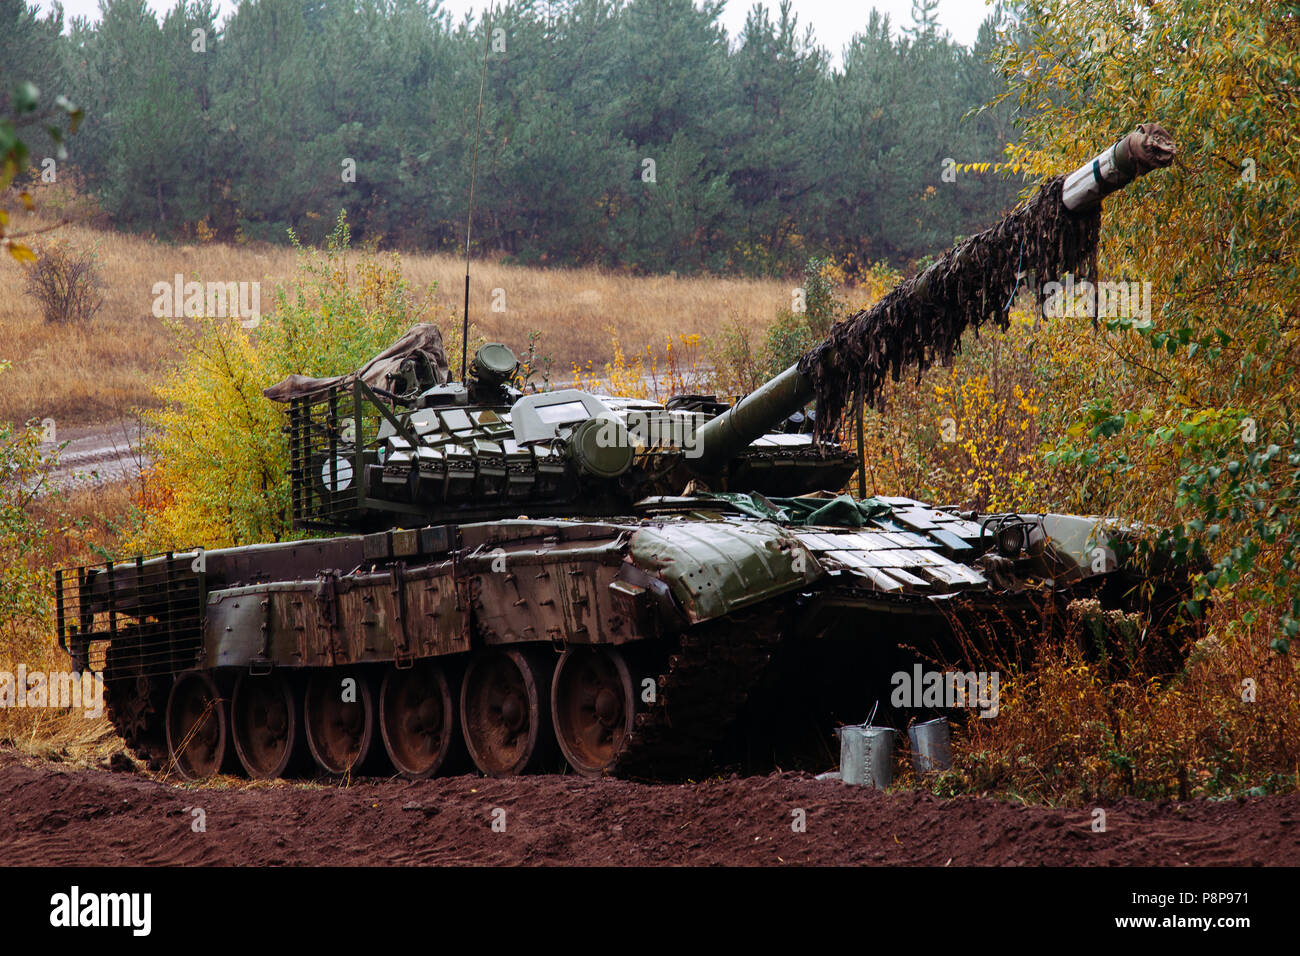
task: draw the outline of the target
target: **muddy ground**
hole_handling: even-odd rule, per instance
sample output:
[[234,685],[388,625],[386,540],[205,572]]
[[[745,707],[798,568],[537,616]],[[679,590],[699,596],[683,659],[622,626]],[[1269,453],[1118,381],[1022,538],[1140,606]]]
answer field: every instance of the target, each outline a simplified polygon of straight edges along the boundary
[[[942,799],[916,792],[887,794],[790,773],[764,777],[719,779],[685,785],[653,785],[552,775],[496,780],[467,775],[422,782],[368,780],[348,787],[238,781],[197,787],[168,784],[136,771],[78,770],[0,749],[0,864],[88,865],[217,864],[228,865],[404,864],[465,865],[701,865],[861,864],[876,865],[1283,865],[1300,858],[1300,794],[1221,802],[1159,803],[1124,800],[1107,807],[1106,832],[1093,832],[1091,810],[1024,807],[985,798]],[[801,809],[807,831],[794,830]]]

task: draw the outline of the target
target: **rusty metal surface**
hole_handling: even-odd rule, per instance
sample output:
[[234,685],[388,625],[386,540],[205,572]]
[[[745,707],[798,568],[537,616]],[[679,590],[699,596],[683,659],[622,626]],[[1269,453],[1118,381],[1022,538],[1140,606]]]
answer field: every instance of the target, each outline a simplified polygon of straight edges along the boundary
[[[982,571],[979,556],[989,545],[978,522],[904,498],[893,498],[892,511],[860,528],[796,527],[709,510],[708,499],[688,514],[614,522],[517,520],[395,531],[323,542],[297,542],[247,553],[209,552],[202,584],[207,586],[200,632],[193,598],[200,593],[200,576],[190,570],[191,555],[65,571],[65,600],[59,602],[66,635],[75,635],[83,652],[93,641],[117,640],[119,667],[133,660],[139,673],[172,673],[186,667],[328,667],[440,657],[468,652],[475,633],[483,645],[541,643],[553,646],[621,644],[674,635],[680,627],[703,623],[801,589],[824,587],[822,579],[884,597],[936,595],[976,589],[1001,589]],[[1041,522],[1052,534],[1054,567],[1069,570],[1075,579],[1116,570],[1115,550],[1099,544],[1113,528],[1090,519],[1048,515]],[[214,587],[212,583],[263,575],[271,567],[288,579]],[[357,567],[319,569],[313,578],[293,576],[315,570],[326,556]]]
[[204,664],[209,667],[243,665],[254,662],[293,666],[340,666],[346,664],[421,658],[461,652],[469,648],[469,622],[458,593],[451,561],[407,569],[396,566],[386,571],[349,574],[324,573],[312,581],[299,580],[219,590],[210,593],[204,623]]

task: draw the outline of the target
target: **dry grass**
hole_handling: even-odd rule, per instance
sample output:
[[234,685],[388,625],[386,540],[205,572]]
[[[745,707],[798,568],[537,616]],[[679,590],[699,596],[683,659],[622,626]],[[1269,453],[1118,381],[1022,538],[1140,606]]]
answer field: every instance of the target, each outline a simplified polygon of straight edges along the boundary
[[88,718],[81,711],[5,708],[0,711],[0,745],[10,746],[17,752],[51,763],[62,764],[72,770],[106,766],[111,755],[126,750],[107,717]]
[[[41,499],[36,506],[36,516],[51,541],[50,567],[64,567],[100,560],[100,554],[118,549],[122,523],[130,520],[135,501],[135,490],[129,482],[69,490],[61,499],[55,496]],[[19,752],[76,768],[101,765],[124,746],[105,716],[87,717],[84,710],[0,707],[0,745],[9,745]],[[15,673],[21,663],[30,671],[55,672],[68,670],[69,660],[54,644],[52,621],[11,620],[0,623],[0,671]]]
[[1183,670],[1170,680],[1107,680],[1103,668],[1087,661],[1072,643],[1044,646],[1033,669],[1011,674],[1000,692],[998,720],[969,719],[955,749],[956,767],[944,785],[956,792],[1012,793],[1029,802],[1075,805],[1130,795],[1146,799],[1180,799],[1294,792],[1300,784],[1300,662],[1268,648],[1275,628],[1263,622],[1243,625],[1247,603],[1229,600],[1215,606],[1208,620],[1208,635],[1196,643]]
[[[105,283],[103,311],[90,326],[52,327],[44,322],[35,301],[23,292],[23,267],[6,256],[0,263],[0,357],[13,365],[0,379],[0,421],[52,417],[62,426],[105,422],[124,418],[132,407],[154,405],[150,384],[176,356],[176,345],[164,321],[152,316],[154,283],[173,281],[177,272],[187,281],[260,282],[262,313],[272,312],[274,287],[295,275],[295,250],[262,244],[238,246],[220,243],[173,244],[81,225],[65,225],[51,234],[96,250]],[[616,328],[621,344],[631,354],[662,348],[669,337],[698,332],[707,342],[732,320],[753,328],[768,326],[781,306],[789,304],[792,281],[712,278],[631,277],[594,268],[558,269],[526,268],[479,260],[472,269],[471,319],[486,339],[503,341],[522,353],[532,330],[541,331],[539,354],[551,356],[555,372],[566,375],[575,362],[601,364],[611,358],[610,327]],[[463,302],[464,262],[452,256],[411,253],[402,255],[404,277],[419,289],[437,283],[431,298],[444,312],[459,316]],[[50,224],[38,214],[16,216],[16,225],[22,231]],[[501,296],[503,289],[506,312],[491,311]]]
[[105,279],[104,308],[93,324],[56,327],[46,325],[36,302],[24,292],[24,267],[7,256],[0,257],[0,358],[13,363],[0,379],[0,419],[20,422],[30,418],[54,417],[60,424],[98,422],[122,416],[131,406],[148,400],[148,380],[174,352],[171,338],[161,322],[151,316],[149,288],[167,270],[182,268],[187,257],[160,244],[80,227],[66,227],[55,232],[78,247],[95,247]]

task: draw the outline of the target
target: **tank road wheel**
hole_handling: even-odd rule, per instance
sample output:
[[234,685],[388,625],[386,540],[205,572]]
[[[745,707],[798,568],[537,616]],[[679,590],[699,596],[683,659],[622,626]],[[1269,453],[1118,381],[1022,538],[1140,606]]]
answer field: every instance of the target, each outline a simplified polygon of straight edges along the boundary
[[581,775],[598,776],[612,763],[625,735],[632,731],[636,707],[635,687],[622,653],[612,648],[574,646],[567,649],[557,664],[551,689],[551,700],[556,736],[560,747],[571,768]]
[[212,676],[204,672],[193,671],[177,675],[168,698],[165,723],[170,764],[185,778],[193,780],[210,776],[221,771],[229,756],[230,742],[228,703],[222,696]]
[[238,678],[232,698],[232,734],[236,753],[246,772],[252,779],[271,779],[284,775],[292,763],[301,739],[301,720],[296,704],[293,683],[283,672],[276,671],[266,676],[255,676],[245,672]]
[[370,755],[375,741],[378,721],[374,697],[368,677],[361,672],[339,668],[316,670],[308,680],[304,701],[306,737],[310,751],[317,764],[327,773],[338,776],[361,769]]
[[380,691],[380,729],[386,751],[396,769],[408,779],[424,779],[432,776],[448,764],[450,755],[459,749],[461,743],[457,731],[455,697],[443,666],[436,661],[423,661],[408,669],[389,668]]
[[541,769],[549,755],[553,734],[545,688],[549,684],[553,663],[539,654],[533,655],[516,648],[490,648],[479,652],[468,665],[462,686],[460,706],[461,722],[465,742],[474,764],[487,776],[503,777]]

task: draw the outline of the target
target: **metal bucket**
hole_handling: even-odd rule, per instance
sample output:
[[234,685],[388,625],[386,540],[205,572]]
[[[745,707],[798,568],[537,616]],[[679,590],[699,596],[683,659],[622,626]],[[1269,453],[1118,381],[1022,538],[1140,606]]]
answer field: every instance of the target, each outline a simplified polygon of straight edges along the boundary
[[914,769],[919,773],[951,769],[951,736],[948,721],[942,717],[918,724],[913,724],[908,731]]
[[843,727],[836,729],[840,739],[840,772],[843,783],[880,788],[888,787],[892,781],[892,756],[897,732],[893,728],[865,725]]

